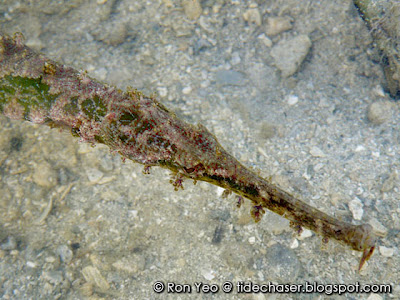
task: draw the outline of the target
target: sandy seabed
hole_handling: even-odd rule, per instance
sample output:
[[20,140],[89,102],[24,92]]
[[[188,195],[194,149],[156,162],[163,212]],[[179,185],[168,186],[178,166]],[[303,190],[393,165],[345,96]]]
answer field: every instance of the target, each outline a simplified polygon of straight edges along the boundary
[[[400,297],[400,263],[398,250],[400,242],[399,173],[400,150],[399,105],[385,93],[383,73],[371,37],[351,1],[261,1],[257,2],[212,0],[201,1],[200,6],[170,1],[50,1],[18,2],[5,0],[0,5],[0,28],[10,34],[16,31],[23,32],[28,45],[65,64],[88,71],[90,76],[123,88],[131,85],[147,94],[155,94],[160,101],[188,122],[201,123],[216,135],[221,144],[244,164],[310,204],[342,220],[357,223],[370,223],[385,236],[379,241],[376,252],[359,274],[357,270],[360,254],[332,241],[325,245],[319,237],[305,232],[299,237],[289,226],[289,222],[269,212],[257,225],[251,220],[249,200],[238,210],[234,194],[224,199],[220,188],[203,183],[184,182],[184,191],[175,192],[168,171],[153,167],[148,175],[142,174],[143,167],[110,154],[106,147],[81,144],[68,133],[0,118],[0,296],[4,299],[182,299],[192,297],[204,299],[322,299],[331,294],[348,299],[387,299]],[[307,35],[311,47],[298,46],[306,56],[293,63],[300,63],[293,75],[287,75],[279,61],[287,51],[296,53],[296,46],[285,42]],[[393,294],[344,293],[366,288],[370,284],[391,284]],[[272,36],[268,24],[273,17],[285,17],[291,28]],[[314,293],[296,293],[296,285],[312,285]],[[367,118],[372,102],[376,118]],[[271,293],[272,285],[287,294]],[[283,51],[276,54],[276,47],[283,44]],[[164,288],[162,294],[156,294],[153,289]]]

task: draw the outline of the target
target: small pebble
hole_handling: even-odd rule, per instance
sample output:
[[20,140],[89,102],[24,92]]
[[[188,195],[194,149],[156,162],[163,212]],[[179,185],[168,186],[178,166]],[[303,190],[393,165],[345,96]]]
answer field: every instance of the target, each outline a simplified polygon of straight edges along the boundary
[[184,12],[187,18],[191,20],[197,20],[200,16],[202,13],[202,8],[199,1],[197,0],[184,0],[182,4],[183,6]]
[[299,96],[293,95],[289,95],[287,98],[288,105],[292,106],[298,103],[299,98],[297,97]]
[[70,263],[73,257],[73,253],[71,249],[66,245],[61,245],[57,247],[56,252],[60,257],[61,261],[66,263],[66,264]]
[[383,98],[385,97],[385,93],[381,85],[376,85],[378,86],[374,86],[376,87],[372,90],[375,95]]
[[223,193],[224,195],[225,189],[221,187],[217,187],[216,190],[216,194],[217,192],[218,197],[222,197]]
[[271,17],[267,19],[266,30],[266,34],[269,36],[273,36],[277,35],[282,32],[289,30],[292,28],[292,20],[290,17],[286,16],[281,16],[283,17]]
[[159,87],[157,88],[158,94],[161,98],[165,98],[168,94],[168,89],[165,87]]
[[292,243],[290,244],[290,248],[293,249],[294,249],[298,248],[299,244],[298,240],[297,239],[293,239]]
[[319,148],[315,146],[313,146],[310,150],[310,154],[314,157],[324,157],[326,156],[323,151]]
[[56,285],[60,284],[63,280],[63,275],[61,271],[57,271],[53,270],[51,271],[47,271],[43,272],[43,278],[49,282],[50,283]]
[[9,236],[6,241],[7,242],[2,243],[0,247],[3,250],[15,250],[17,247],[17,242],[14,236]]
[[367,115],[368,119],[372,124],[377,125],[387,122],[390,118],[393,105],[390,101],[378,101],[369,105],[368,109],[367,110]]
[[99,270],[96,268],[92,266],[88,266],[84,268],[83,267],[82,274],[83,276],[87,282],[95,285],[103,291],[108,290],[110,287],[109,283],[106,280],[101,274]]
[[[86,297],[89,297],[93,295],[93,284],[87,282],[83,284],[82,284],[79,290],[80,290],[81,294]],[[91,299],[90,297],[89,299]]]
[[378,235],[383,237],[387,236],[388,232],[388,229],[383,225],[375,218],[371,218],[369,221],[369,223],[374,229],[374,230],[377,234]]
[[[196,40],[193,45],[193,53],[194,55],[198,55],[198,54],[207,50],[208,49],[212,48],[212,45],[208,40],[201,38],[197,40]],[[202,18],[199,19],[202,20]]]
[[361,201],[357,198],[349,202],[349,208],[352,213],[354,219],[357,220],[361,220],[363,215],[363,205]]
[[32,268],[36,268],[37,267],[37,263],[31,261],[27,261],[26,265],[28,266],[26,267]]
[[397,182],[398,182],[398,176],[397,172],[392,172],[384,181],[382,184],[381,189],[380,187],[381,192],[386,193],[390,191],[395,187]]
[[271,55],[273,58],[276,66],[281,72],[283,77],[288,77],[294,74],[298,70],[309,51],[312,44],[311,41],[307,35],[300,35],[288,40],[283,40],[281,41],[271,49]]
[[261,34],[256,38],[258,39],[266,46],[269,48],[272,47],[273,44],[270,38],[268,38],[265,34]]
[[138,211],[136,210],[128,210],[128,213],[131,218],[137,218],[138,216]]
[[182,93],[185,95],[187,95],[191,93],[192,92],[192,88],[190,86],[186,86],[188,87],[184,87],[182,90]]
[[311,230],[304,228],[303,228],[299,236],[298,237],[299,240],[303,240],[307,238],[312,236],[313,234]]
[[110,31],[101,32],[96,36],[98,40],[102,41],[103,42],[108,45],[114,46],[114,47],[119,45],[123,43],[125,40],[127,36],[127,30],[126,25],[122,22],[117,23],[117,24],[110,26]]
[[57,175],[55,171],[51,166],[50,164],[44,161],[40,163],[38,163],[35,167],[35,169],[33,175],[33,181],[40,186],[48,188],[54,187],[57,183]]
[[392,257],[394,253],[394,249],[393,248],[389,248],[384,246],[379,246],[379,251],[382,256],[387,257]]
[[218,84],[225,85],[241,86],[245,84],[245,79],[244,75],[240,72],[235,71],[231,70],[221,70],[216,73],[216,80]]
[[248,240],[250,244],[255,244],[256,239],[253,235],[251,238],[250,236]]
[[111,45],[113,46],[117,46],[123,43],[125,40],[127,36],[127,29],[125,24],[123,23],[119,23],[115,28],[112,33],[112,36],[110,36],[107,42]]
[[43,282],[45,283],[41,286],[42,290],[43,293],[49,295],[53,293],[55,289],[53,285],[52,285],[48,282]]
[[362,145],[358,145],[355,150],[355,152],[361,152],[366,150],[366,148]]
[[189,22],[184,18],[177,18],[171,25],[176,37],[184,37],[191,36],[195,25],[193,22]]
[[104,174],[99,170],[95,168],[88,168],[86,171],[87,177],[91,184],[95,184],[97,183],[103,178]]
[[213,5],[212,8],[212,12],[215,14],[219,13],[220,9],[221,9],[222,5],[218,3],[217,3]]
[[233,52],[232,54],[231,63],[232,65],[236,65],[240,64],[241,60],[240,56],[238,52]]
[[377,158],[381,157],[380,156],[380,152],[378,151],[373,151],[372,150],[371,155]]
[[215,277],[215,272],[212,270],[203,270],[201,273],[205,279],[210,281],[214,279]]
[[368,296],[367,300],[383,300],[383,299],[380,295],[376,294],[372,294]]
[[37,37],[30,37],[28,41],[27,39],[26,45],[38,51],[39,51],[44,47],[44,43]]
[[260,12],[257,8],[252,8],[243,13],[243,17],[245,21],[249,23],[256,24],[257,26],[261,26],[262,22],[262,20]]
[[45,258],[45,262],[49,263],[53,263],[57,261],[57,260],[54,256],[50,256]]

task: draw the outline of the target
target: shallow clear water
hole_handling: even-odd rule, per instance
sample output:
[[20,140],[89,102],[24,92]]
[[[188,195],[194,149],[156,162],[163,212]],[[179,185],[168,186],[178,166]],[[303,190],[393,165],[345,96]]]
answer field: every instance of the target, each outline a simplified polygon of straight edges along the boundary
[[[373,125],[366,116],[370,103],[392,101],[382,90],[383,75],[380,65],[373,63],[369,54],[373,53],[370,35],[350,2],[334,4],[289,0],[261,3],[257,6],[244,1],[203,1],[201,17],[191,22],[180,5],[170,1],[118,1],[24,2],[6,1],[0,4],[1,28],[10,34],[16,31],[24,32],[26,43],[52,58],[79,69],[85,69],[94,77],[122,88],[130,85],[148,94],[156,93],[159,100],[187,121],[204,124],[234,156],[303,200],[336,217],[353,223],[368,222],[387,235],[378,242],[378,249],[361,273],[356,272],[360,254],[332,241],[325,246],[317,235],[297,237],[286,220],[268,212],[260,223],[254,224],[250,218],[248,201],[238,211],[235,196],[223,199],[221,190],[208,184],[184,182],[185,191],[174,192],[168,171],[153,168],[150,175],[142,175],[142,166],[129,162],[123,163],[105,147],[81,144],[67,133],[25,123],[11,122],[1,116],[0,153],[0,257],[0,293],[4,299],[50,298],[73,299],[98,298],[111,299],[154,299],[153,284],[157,281],[191,285],[193,296],[209,299],[209,294],[197,293],[195,283],[216,284],[221,289],[213,298],[227,298],[222,289],[223,282],[286,283],[357,284],[387,283],[393,285],[395,298],[399,293],[399,182],[399,103],[392,102],[380,125]],[[306,34],[312,43],[294,76],[283,77],[271,52],[274,46]],[[322,299],[326,294],[239,294],[236,289],[230,296],[239,299]],[[275,36],[266,35],[268,18],[280,15],[292,18],[292,28]],[[243,13],[259,11],[261,25],[245,22]],[[361,204],[363,214],[361,221],[354,220],[354,208]],[[166,299],[187,298],[187,294],[164,293]],[[50,200],[52,204],[50,213],[41,224],[36,224],[48,207]],[[367,299],[370,295],[361,293],[358,298]],[[350,300],[355,294],[344,294]]]

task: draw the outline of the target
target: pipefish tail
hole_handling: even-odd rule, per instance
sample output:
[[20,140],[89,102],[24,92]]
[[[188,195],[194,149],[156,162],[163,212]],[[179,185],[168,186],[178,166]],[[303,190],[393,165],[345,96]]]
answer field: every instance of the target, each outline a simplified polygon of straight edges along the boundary
[[117,152],[123,157],[144,165],[146,170],[151,166],[159,166],[169,169],[176,175],[172,182],[176,189],[182,187],[182,181],[186,178],[208,182],[233,192],[252,201],[251,214],[257,223],[265,213],[264,209],[268,209],[290,220],[297,229],[303,227],[313,230],[326,240],[332,238],[349,246],[355,250],[363,252],[358,269],[371,257],[377,239],[370,224],[354,225],[338,220],[299,200],[248,169],[223,149],[215,137],[203,125],[191,125],[181,120],[158,101],[134,89],[129,89],[125,92],[92,79],[86,73],[60,64],[31,49],[24,44],[22,34],[18,33],[12,37],[0,32],[0,112],[11,119],[28,121],[53,127],[68,129],[82,141],[93,144],[100,143],[108,145],[112,151]]

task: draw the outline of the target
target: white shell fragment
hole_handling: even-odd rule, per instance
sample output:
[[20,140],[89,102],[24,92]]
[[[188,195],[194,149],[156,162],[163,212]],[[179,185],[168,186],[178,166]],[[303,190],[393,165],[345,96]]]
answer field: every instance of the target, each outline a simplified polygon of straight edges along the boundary
[[310,150],[310,154],[314,157],[324,157],[326,156],[324,152],[319,148],[317,146],[313,146]]
[[349,208],[352,213],[354,219],[357,220],[361,220],[363,215],[363,205],[361,201],[357,198],[349,202]]
[[307,238],[312,236],[313,234],[311,230],[304,228],[303,228],[299,236],[298,237],[299,240],[303,240]]
[[379,251],[382,256],[387,257],[392,257],[394,253],[394,248],[384,247],[386,246],[379,246]]
[[298,240],[297,239],[293,239],[293,240],[290,245],[291,250],[292,249],[294,249],[298,248],[299,244]]

